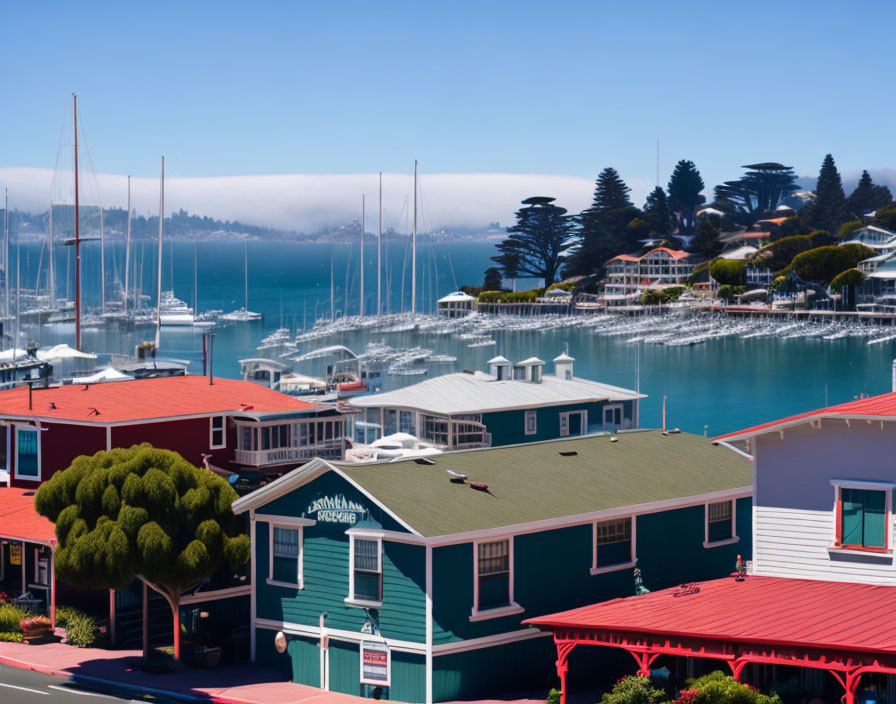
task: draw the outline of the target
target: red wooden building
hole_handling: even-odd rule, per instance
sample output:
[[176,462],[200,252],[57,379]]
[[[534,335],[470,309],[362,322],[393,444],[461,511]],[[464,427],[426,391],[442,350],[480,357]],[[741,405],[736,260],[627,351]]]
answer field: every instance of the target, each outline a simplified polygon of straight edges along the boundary
[[340,460],[345,450],[345,425],[343,416],[333,407],[309,403],[250,382],[201,376],[173,377],[30,389],[22,387],[0,392],[0,474],[13,486],[33,488],[67,466],[77,456],[145,442],[180,453],[189,461],[200,466],[206,454],[214,467],[234,472],[251,468],[266,473],[281,474],[316,456]]

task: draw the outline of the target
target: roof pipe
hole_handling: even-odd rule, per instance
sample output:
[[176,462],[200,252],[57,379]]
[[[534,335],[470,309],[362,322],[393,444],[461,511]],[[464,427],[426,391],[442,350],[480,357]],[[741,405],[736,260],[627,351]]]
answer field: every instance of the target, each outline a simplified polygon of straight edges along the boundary
[[892,392],[896,392],[896,360],[895,358],[892,364],[891,388]]

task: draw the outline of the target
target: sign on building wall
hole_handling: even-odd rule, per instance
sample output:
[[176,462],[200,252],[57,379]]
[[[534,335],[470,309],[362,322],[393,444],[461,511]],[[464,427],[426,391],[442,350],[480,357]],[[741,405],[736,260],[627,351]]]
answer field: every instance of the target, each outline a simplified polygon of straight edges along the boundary
[[18,566],[22,564],[22,546],[19,544],[10,544],[10,564],[13,565]]
[[367,515],[367,510],[363,505],[347,500],[341,493],[334,496],[315,499],[308,507],[305,515],[315,518],[318,522],[325,523],[356,524]]
[[361,671],[360,684],[390,687],[390,652],[386,643],[370,641],[362,641],[360,645]]

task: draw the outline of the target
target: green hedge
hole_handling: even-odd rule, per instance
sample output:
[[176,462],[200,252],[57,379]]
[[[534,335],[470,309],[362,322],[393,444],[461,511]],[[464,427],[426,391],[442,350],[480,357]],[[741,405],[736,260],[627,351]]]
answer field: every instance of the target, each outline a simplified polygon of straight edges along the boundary
[[24,638],[22,632],[0,632],[0,642],[12,642],[19,643],[23,642]]
[[867,278],[863,272],[855,268],[851,268],[837,275],[831,282],[831,290],[836,291],[847,286],[854,286],[862,284]]
[[10,603],[0,605],[0,632],[9,633],[21,633],[20,621],[30,616],[30,613],[25,609]]
[[808,281],[827,284],[833,280],[840,273],[857,266],[859,262],[874,256],[875,252],[871,249],[861,244],[848,244],[844,245],[831,245],[819,247],[802,253],[796,256],[790,266],[799,276]]
[[746,282],[746,261],[719,259],[715,259],[710,266],[710,274],[717,282],[723,285],[740,285]]
[[483,291],[478,298],[478,303],[521,303],[534,302],[536,298],[544,295],[545,288],[533,289],[535,290],[514,292],[492,291]]
[[66,638],[69,643],[77,646],[88,647],[92,646],[96,643],[98,636],[98,628],[94,619],[86,614],[79,613],[77,614],[69,614],[66,626]]

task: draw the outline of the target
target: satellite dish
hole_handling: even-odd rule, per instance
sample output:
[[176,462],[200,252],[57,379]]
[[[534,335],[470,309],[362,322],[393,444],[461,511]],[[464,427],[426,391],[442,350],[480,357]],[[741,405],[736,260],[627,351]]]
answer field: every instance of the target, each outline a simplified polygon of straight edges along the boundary
[[284,653],[287,648],[287,640],[286,636],[282,631],[278,631],[274,638],[274,644],[276,649],[278,653]]

